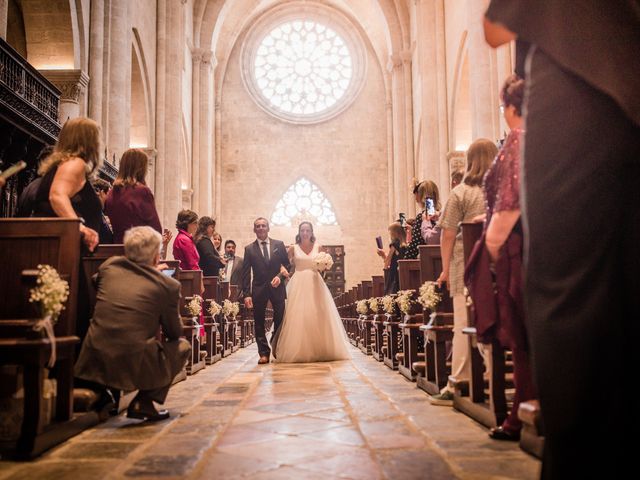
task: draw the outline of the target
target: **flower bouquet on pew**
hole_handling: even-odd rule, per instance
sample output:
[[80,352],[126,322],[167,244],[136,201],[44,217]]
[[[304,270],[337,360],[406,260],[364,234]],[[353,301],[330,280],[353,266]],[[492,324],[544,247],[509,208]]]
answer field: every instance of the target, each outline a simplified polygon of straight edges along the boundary
[[211,299],[210,302],[208,311],[212,317],[214,317],[218,315],[222,310],[222,309],[221,305],[216,302],[215,300]]
[[394,295],[386,295],[381,299],[384,312],[388,315],[394,315],[398,314],[398,306]]
[[442,298],[437,282],[431,281],[427,281],[420,287],[419,291],[418,302],[422,305],[424,310],[431,312],[430,314],[429,325],[432,325],[436,317],[436,309],[441,302]]
[[192,320],[194,326],[196,326],[199,338],[205,336],[204,328],[199,322],[202,311],[202,304],[203,300],[201,296],[195,294],[188,303],[186,307],[189,312],[192,316],[191,320]]
[[403,314],[408,315],[412,313],[414,307],[417,303],[414,298],[415,296],[415,290],[401,290],[397,294],[396,302],[400,310]]
[[375,315],[376,314],[381,313],[380,310],[382,306],[381,298],[377,297],[373,297],[368,300],[368,302],[370,311]]
[[222,314],[227,317],[233,319],[239,314],[239,302],[232,302],[227,299],[223,301],[222,310]]
[[37,304],[39,310],[40,318],[33,327],[33,331],[44,332],[51,344],[51,351],[48,366],[50,369],[54,366],[56,359],[56,341],[53,326],[57,321],[61,313],[65,308],[64,304],[67,300],[69,295],[69,286],[68,282],[62,279],[55,268],[49,265],[38,265],[38,275],[36,283],[36,287],[30,290],[30,295],[29,302]]
[[361,315],[366,315],[368,312],[368,300],[364,299],[365,300],[358,300],[356,303],[356,311]]

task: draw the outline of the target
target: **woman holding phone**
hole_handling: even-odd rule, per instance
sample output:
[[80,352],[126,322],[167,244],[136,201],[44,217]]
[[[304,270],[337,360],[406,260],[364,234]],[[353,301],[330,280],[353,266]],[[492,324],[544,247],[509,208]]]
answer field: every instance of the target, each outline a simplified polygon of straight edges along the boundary
[[[408,221],[411,226],[411,239],[405,253],[405,258],[410,259],[418,258],[420,245],[431,244],[438,244],[440,236],[439,228],[436,223],[441,206],[439,198],[439,191],[437,185],[432,180],[426,180],[415,184],[413,191],[415,198],[421,209],[416,218]],[[434,210],[432,215],[429,215],[426,207],[428,198],[432,201]],[[424,224],[424,236],[423,233],[423,222]]]

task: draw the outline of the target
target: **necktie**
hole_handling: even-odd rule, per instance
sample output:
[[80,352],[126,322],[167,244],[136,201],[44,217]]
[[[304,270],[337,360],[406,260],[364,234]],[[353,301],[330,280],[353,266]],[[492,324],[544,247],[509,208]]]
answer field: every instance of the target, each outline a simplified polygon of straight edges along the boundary
[[267,244],[266,240],[261,242],[262,246],[262,252],[265,259],[265,260],[269,260],[269,253],[267,248]]

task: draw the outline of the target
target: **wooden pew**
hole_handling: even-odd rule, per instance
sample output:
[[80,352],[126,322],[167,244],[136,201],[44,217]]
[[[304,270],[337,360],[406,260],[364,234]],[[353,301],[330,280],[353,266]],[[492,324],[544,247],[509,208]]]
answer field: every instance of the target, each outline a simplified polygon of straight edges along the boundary
[[[230,331],[229,332],[229,337],[231,344],[231,349],[232,353],[236,352],[240,347],[240,341],[239,322],[237,318],[231,318],[228,323]],[[230,300],[234,302],[238,301],[239,295],[239,290],[238,286],[234,285],[229,285],[230,293]]]
[[383,323],[384,328],[383,351],[383,363],[392,370],[397,370],[399,364],[398,355],[403,352],[403,348],[401,331],[399,326],[400,324],[401,314],[396,305],[395,311],[393,314],[385,313],[385,320]]
[[[372,347],[372,355],[375,360],[382,362],[383,360],[384,330],[384,321],[386,318],[381,304],[379,305],[378,310],[373,316],[372,323],[373,336]],[[372,276],[373,292],[373,296],[377,298],[382,298],[384,295],[384,276]]]
[[218,302],[219,296],[218,277],[203,276],[203,282],[205,291],[203,297],[204,326],[206,338],[206,342],[202,347],[206,353],[205,362],[208,365],[215,363],[222,358],[221,353],[222,347],[219,340],[219,328],[218,315],[214,318],[209,312],[209,308],[212,300]]
[[[357,326],[358,324],[358,347],[364,354],[369,355],[371,354],[372,338],[372,329],[373,315],[369,313],[359,316]],[[372,280],[364,280],[361,284],[360,295],[361,293],[361,299],[366,300],[370,299],[373,295],[373,287]]]
[[[469,326],[462,331],[468,336],[471,355],[471,373],[469,382],[454,382],[454,408],[463,412],[482,424],[490,428],[502,424],[508,413],[508,409],[505,392],[507,386],[505,378],[506,374],[506,365],[504,349],[496,343],[484,346],[490,363],[488,367],[489,377],[485,383],[485,367],[483,359],[479,352],[475,328],[473,324],[473,315],[469,310]],[[466,263],[476,242],[480,238],[483,226],[478,223],[462,223],[464,258]]]
[[[402,352],[398,352],[398,370],[404,377],[411,381],[415,381],[416,377],[416,373],[413,369],[413,364],[423,357],[424,351],[424,346],[420,328],[423,323],[422,306],[416,302],[409,313],[403,315],[399,326],[402,338]],[[421,285],[420,280],[420,260],[414,259],[409,260],[399,260],[398,265],[400,290],[411,290],[415,292],[416,299]]]
[[[98,423],[98,414],[94,412],[73,413],[73,366],[79,338],[75,336],[81,248],[79,220],[51,218],[25,219],[0,219],[0,264],[3,270],[0,279],[0,365],[17,365],[23,368],[24,402],[24,411],[20,434],[15,442],[2,442],[3,449],[20,458],[30,458]],[[52,265],[69,284],[69,297],[55,327],[57,357],[55,368],[49,373],[57,381],[55,415],[49,424],[45,423],[42,393],[45,371],[50,356],[51,342],[32,330],[38,318],[29,301],[29,289],[35,280],[34,273],[22,272],[36,268],[40,264]]]
[[181,284],[180,312],[184,326],[183,331],[185,338],[191,343],[191,355],[187,362],[186,371],[188,375],[194,374],[206,366],[204,358],[207,356],[201,354],[201,347],[198,324],[199,319],[194,317],[187,309],[187,305],[194,295],[199,295],[201,290],[202,280],[202,270],[180,270],[178,279]]
[[[233,342],[230,329],[230,321],[226,316],[221,314],[219,317],[220,333],[220,339],[222,346],[221,353],[222,357],[226,357],[233,353]],[[231,291],[229,282],[219,282],[220,288],[220,305],[222,305],[225,299],[231,300]]]
[[525,451],[533,455],[538,458],[542,459],[544,447],[544,435],[542,425],[542,419],[540,409],[540,405],[538,400],[532,400],[520,403],[518,411],[518,418],[522,421],[523,425],[521,430],[520,447]]
[[[431,395],[438,394],[446,384],[451,371],[451,365],[447,361],[447,343],[453,339],[453,307],[452,300],[446,287],[442,287],[440,291],[442,299],[435,312],[424,310],[423,325],[419,328],[423,333],[425,349],[425,357],[424,362],[418,362],[415,369],[418,374],[417,380],[417,386]],[[428,281],[436,281],[442,270],[442,260],[439,246],[420,246],[421,284]]]

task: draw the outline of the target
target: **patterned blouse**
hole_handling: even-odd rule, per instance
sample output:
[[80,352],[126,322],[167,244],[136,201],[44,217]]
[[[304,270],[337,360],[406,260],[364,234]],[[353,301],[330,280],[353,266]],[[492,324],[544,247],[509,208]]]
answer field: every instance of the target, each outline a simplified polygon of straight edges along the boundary
[[411,234],[411,241],[408,245],[405,252],[404,259],[414,259],[418,258],[419,254],[419,245],[425,245],[425,242],[423,238],[421,233],[423,210],[417,214],[415,221],[412,227]]
[[520,151],[524,133],[524,129],[513,129],[507,137],[504,144],[498,153],[492,165],[485,175],[484,182],[484,188],[486,199],[486,209],[487,217],[484,225],[486,229],[494,212],[520,209],[519,195],[520,187]]
[[457,231],[454,246],[452,260],[450,264],[449,279],[449,287],[451,296],[464,294],[464,256],[462,238],[462,231],[460,227],[460,222],[468,222],[473,220],[473,218],[484,213],[485,207],[485,199],[483,189],[479,186],[472,186],[462,183],[452,190],[439,222],[440,228],[453,229]]

